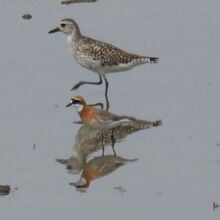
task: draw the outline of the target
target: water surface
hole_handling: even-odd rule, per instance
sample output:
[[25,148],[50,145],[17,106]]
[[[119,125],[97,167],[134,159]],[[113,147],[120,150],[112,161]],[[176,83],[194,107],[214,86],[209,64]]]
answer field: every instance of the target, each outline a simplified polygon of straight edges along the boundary
[[[220,90],[219,63],[219,22],[220,18],[218,1],[193,0],[177,1],[172,0],[162,1],[102,0],[92,3],[61,5],[60,1],[45,1],[5,0],[0,2],[0,25],[2,29],[0,46],[1,66],[0,95],[1,104],[0,113],[0,150],[0,185],[10,185],[12,189],[19,188],[8,196],[0,197],[1,216],[4,220],[15,219],[61,219],[150,219],[219,219],[220,209],[212,209],[213,202],[220,202],[220,172],[219,99]],[[72,146],[79,126],[71,123],[79,119],[75,111],[65,109],[65,105],[73,94],[69,89],[80,80],[97,80],[97,76],[78,65],[70,56],[64,34],[48,35],[50,29],[57,26],[59,20],[66,17],[72,17],[79,23],[82,32],[92,37],[112,43],[128,51],[145,55],[153,55],[161,57],[158,65],[142,65],[130,71],[107,76],[110,84],[109,95],[111,106],[110,110],[115,113],[131,115],[143,119],[163,119],[163,126],[150,130],[144,130],[128,137],[115,147],[118,154],[124,158],[139,158],[137,162],[121,167],[106,177],[95,180],[86,193],[80,193],[67,183],[77,181],[80,176],[69,174],[54,158],[68,158],[72,151]],[[91,103],[104,101],[104,86],[85,86],[76,91]],[[33,16],[31,20],[21,19],[24,13],[29,13]],[[123,187],[126,192],[122,194],[114,188]],[[107,151],[111,152],[110,146]]]

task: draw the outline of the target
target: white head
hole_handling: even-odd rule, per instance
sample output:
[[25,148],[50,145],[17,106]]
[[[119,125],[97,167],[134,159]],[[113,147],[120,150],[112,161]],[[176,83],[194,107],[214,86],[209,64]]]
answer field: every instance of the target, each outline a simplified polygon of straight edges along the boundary
[[74,35],[72,36],[77,37],[81,35],[80,30],[78,25],[73,19],[69,18],[64,18],[66,19],[62,19],[59,23],[59,27],[56,28],[48,32],[51,33],[60,32],[60,31],[66,34],[67,35]]

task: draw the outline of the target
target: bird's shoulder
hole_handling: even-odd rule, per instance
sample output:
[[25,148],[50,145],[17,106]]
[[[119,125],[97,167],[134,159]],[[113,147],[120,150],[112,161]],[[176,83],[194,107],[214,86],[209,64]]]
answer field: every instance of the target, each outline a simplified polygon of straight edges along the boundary
[[114,121],[118,119],[117,115],[114,114],[110,112],[96,108],[93,109],[95,116],[96,114],[97,119],[99,119],[99,121],[104,121],[102,122],[107,121]]

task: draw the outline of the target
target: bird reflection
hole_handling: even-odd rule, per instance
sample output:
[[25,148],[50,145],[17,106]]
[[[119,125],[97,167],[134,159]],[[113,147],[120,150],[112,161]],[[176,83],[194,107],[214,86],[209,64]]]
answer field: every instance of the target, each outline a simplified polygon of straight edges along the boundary
[[144,121],[122,121],[122,122],[110,125],[105,126],[105,124],[99,124],[95,125],[85,124],[80,127],[76,135],[75,140],[73,147],[74,153],[69,159],[57,159],[57,161],[61,163],[66,165],[66,168],[70,171],[68,172],[76,173],[81,171],[86,163],[88,155],[89,155],[99,150],[103,151],[105,146],[110,145],[113,147],[115,143],[122,141],[127,135],[134,133],[140,130],[149,128],[155,124]]
[[[73,146],[74,154],[68,159],[57,159],[58,162],[66,165],[68,172],[73,173],[77,173],[81,172],[81,176],[78,182],[70,183],[80,191],[89,187],[90,183],[95,179],[109,174],[116,170],[117,168],[130,162],[136,161],[138,159],[126,159],[117,155],[114,147],[115,143],[118,143],[131,134],[144,129],[147,129],[161,125],[161,120],[148,121],[146,120],[141,120],[134,117],[122,115],[117,115],[113,113],[87,105],[85,99],[80,96],[74,96],[66,107],[73,105],[77,108],[82,124],[77,133],[75,139]],[[113,155],[104,155],[105,147],[109,145],[113,148]],[[97,156],[87,161],[88,156],[99,150],[102,150],[102,156]]]
[[113,145],[112,141],[113,142],[119,142],[123,139],[128,135],[136,132],[143,129],[147,129],[153,126],[157,126],[161,124],[156,121],[150,121],[134,120],[136,121],[130,120],[132,121],[122,121],[114,123],[108,124],[110,123],[103,123],[95,125],[86,124],[82,125],[78,131],[76,136],[74,145],[74,149],[78,155],[83,156],[81,155],[86,155],[86,156],[98,150],[103,149],[103,144],[104,146],[109,145]]
[[[113,155],[104,155],[104,147],[108,145],[114,146],[114,144],[120,142],[130,134],[134,133],[143,129],[147,129],[153,126],[157,126],[161,124],[161,121],[154,121],[132,120],[122,121],[124,120],[111,123],[100,123],[92,125],[90,124],[83,124],[79,129],[76,135],[74,144],[73,146],[74,150],[74,154],[68,159],[57,159],[57,161],[61,163],[66,165],[68,172],[73,173],[77,173],[81,172],[81,176],[80,180],[74,183],[70,184],[74,186],[79,190],[82,191],[87,188],[90,184],[90,182],[99,177],[102,177],[116,170],[117,168],[130,162],[136,161],[138,159],[126,159],[116,155],[115,151]],[[102,149],[102,156],[95,157],[87,162],[88,156],[97,151]]]
[[96,157],[87,162],[84,167],[81,175],[80,180],[74,183],[70,183],[70,185],[72,185],[79,189],[84,188],[82,189],[89,187],[89,186],[91,182],[92,181],[96,179],[107,175],[113,172],[118,168],[130,162],[133,162],[138,160],[136,159],[125,159],[119,156],[109,155],[105,156],[102,156]]

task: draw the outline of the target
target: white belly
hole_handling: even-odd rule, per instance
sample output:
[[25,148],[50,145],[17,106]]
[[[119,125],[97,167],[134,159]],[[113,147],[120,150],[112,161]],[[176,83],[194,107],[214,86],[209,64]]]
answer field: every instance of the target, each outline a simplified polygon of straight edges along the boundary
[[99,69],[100,63],[91,59],[91,57],[85,57],[81,56],[79,57],[74,55],[74,57],[77,62],[78,63],[82,66],[86,68],[95,72],[98,72],[96,71],[97,69],[98,67]]
[[83,56],[78,57],[74,55],[75,60],[82,66],[96,73],[100,74],[100,75],[109,73],[125,71],[131,69],[134,65],[135,67],[134,63],[123,64],[108,66],[109,65],[102,66],[99,61],[95,61],[89,57],[81,57]]

